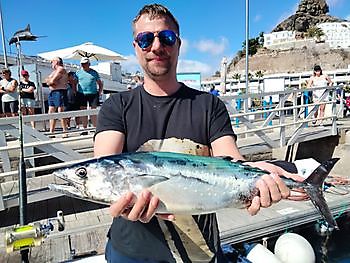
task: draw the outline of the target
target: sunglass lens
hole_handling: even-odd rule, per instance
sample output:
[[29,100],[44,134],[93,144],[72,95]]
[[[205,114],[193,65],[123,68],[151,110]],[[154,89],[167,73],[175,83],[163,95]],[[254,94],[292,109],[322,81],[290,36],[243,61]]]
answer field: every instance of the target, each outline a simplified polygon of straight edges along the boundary
[[141,32],[143,33],[139,33],[136,37],[136,41],[138,44],[140,48],[144,49],[149,47],[153,42],[154,38],[154,34],[151,32]]
[[158,33],[158,35],[161,43],[162,43],[168,46],[172,46],[176,43],[176,39],[177,39],[176,35],[173,31],[169,30],[164,30]]

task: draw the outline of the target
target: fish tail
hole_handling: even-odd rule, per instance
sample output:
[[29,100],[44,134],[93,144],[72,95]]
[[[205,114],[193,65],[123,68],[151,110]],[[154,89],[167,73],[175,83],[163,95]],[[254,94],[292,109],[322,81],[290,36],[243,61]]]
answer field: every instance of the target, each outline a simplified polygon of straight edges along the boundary
[[339,159],[340,158],[333,158],[319,165],[313,172],[306,180],[308,187],[305,188],[305,190],[309,196],[313,204],[320,213],[329,226],[336,229],[340,229],[339,228],[329,208],[323,195],[322,187],[325,180],[331,170]]

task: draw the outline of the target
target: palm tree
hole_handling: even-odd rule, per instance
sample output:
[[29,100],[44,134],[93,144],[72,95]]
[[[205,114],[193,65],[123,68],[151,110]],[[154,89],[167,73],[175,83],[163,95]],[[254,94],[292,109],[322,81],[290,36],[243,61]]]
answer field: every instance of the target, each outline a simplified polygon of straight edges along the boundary
[[321,37],[325,35],[322,29],[316,26],[312,27],[310,27],[307,31],[307,33],[306,33],[309,38],[314,38],[318,41],[321,41]]
[[264,75],[263,71],[260,70],[256,72],[255,75],[258,79],[258,92],[260,93],[261,92],[260,85],[260,79],[264,77]]

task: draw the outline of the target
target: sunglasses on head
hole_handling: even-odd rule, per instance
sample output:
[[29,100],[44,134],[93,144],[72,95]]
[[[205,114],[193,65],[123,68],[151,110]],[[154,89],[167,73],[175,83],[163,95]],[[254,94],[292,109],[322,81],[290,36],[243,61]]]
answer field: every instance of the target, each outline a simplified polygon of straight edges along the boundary
[[145,49],[152,45],[153,41],[154,41],[155,37],[158,37],[161,44],[168,46],[172,46],[176,43],[177,37],[176,33],[171,30],[163,30],[157,33],[149,32],[142,32],[136,35],[135,39],[134,39],[139,46],[140,48]]

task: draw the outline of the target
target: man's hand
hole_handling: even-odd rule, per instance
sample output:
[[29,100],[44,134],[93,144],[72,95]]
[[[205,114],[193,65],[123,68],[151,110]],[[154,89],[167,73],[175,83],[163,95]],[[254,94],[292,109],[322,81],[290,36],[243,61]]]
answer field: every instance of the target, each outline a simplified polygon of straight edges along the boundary
[[[117,201],[110,206],[110,214],[114,217],[121,216],[128,220],[133,221],[140,221],[144,223],[148,223],[155,214],[156,209],[159,203],[159,198],[152,195],[150,191],[144,190],[137,196],[130,192],[124,195]],[[159,217],[166,220],[174,220],[174,215],[168,214],[163,214],[161,215],[156,215]]]
[[307,197],[306,193],[302,192],[295,192],[290,190],[279,176],[283,176],[294,180],[300,182],[301,182],[305,179],[297,174],[288,172],[281,168],[273,164],[266,162],[261,161],[257,162],[245,162],[248,166],[256,167],[270,172],[270,174],[263,175],[262,178],[257,181],[256,186],[259,191],[259,196],[255,196],[252,201],[251,205],[247,208],[249,213],[253,215],[257,214],[261,207],[269,207],[272,203],[276,203],[282,199],[288,199],[297,201],[300,200],[305,200]]
[[261,207],[269,207],[272,203],[276,203],[282,199],[287,199],[290,195],[290,190],[279,176],[275,174],[265,174],[257,181],[256,186],[259,191],[259,195],[254,197],[251,204],[247,209],[250,214],[253,215],[257,214]]

